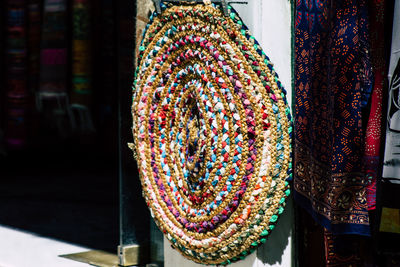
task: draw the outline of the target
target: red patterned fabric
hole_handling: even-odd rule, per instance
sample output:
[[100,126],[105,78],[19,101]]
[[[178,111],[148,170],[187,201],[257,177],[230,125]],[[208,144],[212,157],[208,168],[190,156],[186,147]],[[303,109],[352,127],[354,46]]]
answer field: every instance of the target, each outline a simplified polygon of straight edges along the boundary
[[362,241],[360,240],[358,236],[340,235],[334,235],[326,229],[324,231],[325,253],[325,261],[326,267],[365,267],[364,262],[362,258],[361,245]]
[[370,19],[371,56],[374,72],[374,86],[371,98],[371,104],[367,127],[365,139],[365,148],[364,157],[366,177],[368,181],[367,190],[367,195],[368,209],[373,211],[376,207],[376,183],[380,159],[380,147],[382,135],[382,124],[383,120],[382,116],[383,92],[384,80],[386,76],[387,65],[385,61],[384,48],[385,35],[384,34],[384,22],[385,0],[372,0],[369,5]]

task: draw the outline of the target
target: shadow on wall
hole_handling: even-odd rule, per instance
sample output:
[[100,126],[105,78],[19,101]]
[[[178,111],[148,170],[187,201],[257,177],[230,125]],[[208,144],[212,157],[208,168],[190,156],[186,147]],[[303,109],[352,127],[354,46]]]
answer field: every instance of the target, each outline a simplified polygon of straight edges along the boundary
[[267,265],[282,264],[282,258],[285,250],[289,244],[289,239],[292,234],[293,210],[293,201],[291,196],[287,201],[287,205],[283,213],[278,220],[276,228],[272,231],[270,236],[265,244],[258,248],[257,253],[257,257],[262,263]]

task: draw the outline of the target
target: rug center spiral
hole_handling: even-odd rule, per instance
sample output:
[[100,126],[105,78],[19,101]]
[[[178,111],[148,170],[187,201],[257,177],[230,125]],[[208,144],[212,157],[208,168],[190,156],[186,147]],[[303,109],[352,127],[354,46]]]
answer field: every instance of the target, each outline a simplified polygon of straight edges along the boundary
[[194,96],[190,94],[189,99],[190,114],[189,119],[187,125],[187,137],[186,160],[186,167],[189,173],[189,178],[190,182],[194,183],[194,182],[198,181],[198,173],[199,169],[202,165],[203,159],[201,155],[201,142],[200,138],[201,132],[201,121],[199,108]]

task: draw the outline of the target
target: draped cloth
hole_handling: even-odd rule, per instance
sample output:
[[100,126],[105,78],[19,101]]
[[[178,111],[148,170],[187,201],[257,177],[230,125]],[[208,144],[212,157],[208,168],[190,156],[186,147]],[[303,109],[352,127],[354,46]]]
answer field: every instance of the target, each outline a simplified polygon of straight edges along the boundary
[[370,23],[371,59],[374,72],[374,86],[370,103],[370,109],[365,137],[364,167],[368,185],[367,186],[367,201],[369,210],[374,210],[376,207],[376,186],[379,168],[379,164],[381,160],[380,155],[381,144],[383,135],[382,134],[383,119],[382,112],[384,90],[384,83],[387,70],[387,65],[385,59],[385,32],[384,28],[385,16],[385,0],[374,0],[369,3]]
[[383,173],[383,181],[400,184],[400,159],[399,155],[400,125],[400,1],[396,0],[393,18],[393,27],[391,49],[390,63],[388,75],[388,79],[390,84],[389,89],[388,109],[387,116],[386,138]]
[[370,235],[369,221],[366,194],[366,180],[362,168],[362,162],[364,150],[364,138],[362,120],[363,110],[368,102],[373,83],[372,71],[368,51],[368,27],[367,22],[368,12],[365,0],[297,0],[296,5],[295,48],[295,99],[296,103],[295,136],[294,196],[297,202],[310,213],[317,222],[334,234],[351,234]]
[[393,266],[398,266],[400,261],[400,182],[400,125],[400,1],[396,0],[394,7],[392,36],[390,60],[388,75],[389,85],[386,137],[384,161],[381,188],[380,201],[382,208],[379,231],[379,248],[385,253],[396,255],[397,259],[390,257],[387,258],[392,261],[396,261],[397,265],[393,264]]

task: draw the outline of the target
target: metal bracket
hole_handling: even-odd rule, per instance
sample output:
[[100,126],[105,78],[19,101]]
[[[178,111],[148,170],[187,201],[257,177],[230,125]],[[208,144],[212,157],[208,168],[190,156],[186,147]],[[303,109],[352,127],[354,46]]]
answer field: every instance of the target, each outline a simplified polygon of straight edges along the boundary
[[[229,16],[228,5],[233,4],[245,4],[249,3],[247,1],[239,0],[233,0],[235,1],[227,0],[211,0],[211,2],[216,3],[220,3],[222,6],[223,11],[225,16]],[[153,0],[156,10],[158,14],[161,14],[161,5],[160,7],[161,2],[165,2],[178,3],[182,2],[191,3],[202,3],[205,1],[203,0]]]
[[143,252],[144,248],[138,245],[127,245],[125,246],[118,246],[119,265],[122,266],[129,266],[142,264],[146,262],[143,258],[143,256],[147,253]]

